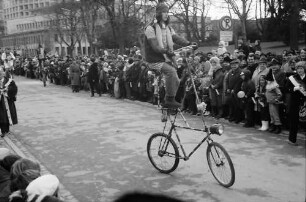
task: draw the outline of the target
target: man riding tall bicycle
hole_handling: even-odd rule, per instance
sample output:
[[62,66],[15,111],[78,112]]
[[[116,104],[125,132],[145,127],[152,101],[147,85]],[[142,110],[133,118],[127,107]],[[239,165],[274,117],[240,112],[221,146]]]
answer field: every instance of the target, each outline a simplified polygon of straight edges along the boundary
[[195,48],[198,45],[194,42],[192,43],[177,35],[173,29],[169,25],[170,18],[168,14],[169,8],[164,2],[160,2],[156,8],[156,20],[146,27],[145,31],[145,35],[147,40],[147,44],[145,47],[145,58],[148,63],[150,68],[157,71],[162,72],[165,76],[165,89],[166,93],[165,100],[163,107],[168,108],[178,108],[182,105],[175,100],[176,93],[178,89],[180,83],[175,66],[175,55],[173,51],[173,47],[174,43],[183,46],[194,45]]

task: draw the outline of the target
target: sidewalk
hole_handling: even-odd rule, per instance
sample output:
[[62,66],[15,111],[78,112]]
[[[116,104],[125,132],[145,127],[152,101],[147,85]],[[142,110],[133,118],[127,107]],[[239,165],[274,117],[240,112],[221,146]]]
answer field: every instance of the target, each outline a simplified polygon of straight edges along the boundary
[[[40,164],[41,169],[41,173],[42,175],[46,174],[50,174],[50,173],[44,165],[40,162],[30,153],[27,150],[15,137],[13,132],[10,132],[12,133],[8,135],[3,138],[0,138],[0,148],[6,148],[10,150],[12,154],[16,154],[22,157],[22,158],[26,158],[37,162]],[[78,200],[61,184],[60,183],[59,195],[61,200],[62,200],[66,202],[78,202]]]

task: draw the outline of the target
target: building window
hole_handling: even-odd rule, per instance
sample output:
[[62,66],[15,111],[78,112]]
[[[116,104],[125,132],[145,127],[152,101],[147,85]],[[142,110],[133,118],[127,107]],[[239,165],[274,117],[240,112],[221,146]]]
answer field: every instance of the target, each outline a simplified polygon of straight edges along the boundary
[[34,8],[38,8],[38,6],[39,8],[38,3],[33,4],[35,5]]
[[25,16],[29,16],[29,12],[25,12]]
[[44,3],[40,3],[40,7],[44,7]]
[[45,6],[48,7],[50,6],[49,2],[45,2]]
[[20,12],[20,15],[21,17],[25,15],[24,14],[23,12]]

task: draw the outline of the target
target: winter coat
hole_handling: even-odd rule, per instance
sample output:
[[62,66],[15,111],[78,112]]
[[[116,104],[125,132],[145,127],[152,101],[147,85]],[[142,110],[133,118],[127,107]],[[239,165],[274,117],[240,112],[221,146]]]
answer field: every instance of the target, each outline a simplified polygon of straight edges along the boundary
[[99,74],[98,63],[94,62],[89,68],[87,76],[88,80],[89,83],[94,82],[98,82],[99,78]]
[[243,81],[241,86],[241,90],[245,92],[245,97],[248,99],[252,99],[250,98],[254,97],[255,90],[256,90],[254,82],[251,79],[251,72],[248,70],[244,70],[243,72],[245,76],[244,80]]
[[[18,123],[17,112],[15,105],[16,97],[18,90],[17,86],[14,81],[11,81],[7,88],[7,98],[9,108],[12,121],[13,124],[17,124]],[[0,123],[9,123],[8,117],[7,115],[7,111],[4,99],[4,95],[5,97],[6,95],[2,94],[1,93],[0,110]],[[3,86],[5,86],[9,81],[10,80],[6,77],[4,77]]]
[[80,81],[81,71],[79,65],[77,63],[73,63],[72,65],[71,63],[69,70],[69,74],[71,81],[71,85],[80,85]]
[[216,89],[221,93],[223,88],[223,84],[224,76],[225,76],[223,71],[222,68],[218,68],[213,74],[213,78],[211,84],[212,85],[214,86],[214,89]]
[[241,69],[237,68],[238,69],[231,69],[229,72],[225,82],[226,82],[227,89],[225,90],[234,90],[234,94],[236,94],[240,91],[242,80],[240,76],[241,72]]

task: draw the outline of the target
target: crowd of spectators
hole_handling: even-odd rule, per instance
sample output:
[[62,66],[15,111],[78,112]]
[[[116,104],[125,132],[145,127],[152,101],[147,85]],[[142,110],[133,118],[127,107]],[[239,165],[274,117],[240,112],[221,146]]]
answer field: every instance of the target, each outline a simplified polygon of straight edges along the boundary
[[[297,51],[286,50],[280,55],[265,52],[261,49],[259,40],[253,47],[244,45],[240,40],[238,47],[233,53],[228,52],[221,41],[219,48],[207,53],[198,51],[185,57],[177,56],[177,62],[178,66],[177,71],[180,81],[180,86],[175,100],[182,103],[182,110],[193,115],[199,115],[196,105],[196,97],[187,67],[187,61],[191,62],[191,74],[195,81],[196,89],[199,98],[207,104],[206,114],[217,119],[223,118],[238,124],[242,122],[244,127],[253,127],[278,134],[284,129],[290,129],[289,120],[291,93],[288,86],[290,84],[289,77],[296,74],[296,66],[302,66],[305,70],[306,52],[305,48]],[[85,57],[61,57],[49,55],[44,58],[42,66],[39,58],[22,58],[17,56],[14,65],[14,74],[33,79],[41,79],[46,87],[46,80],[56,85],[71,86],[73,94],[82,90],[90,92],[90,96],[108,94],[119,99],[124,98],[158,104],[163,102],[164,94],[164,79],[156,72],[150,70],[147,63],[143,60],[139,49],[133,48],[125,54],[120,55],[111,51],[104,51],[104,55]],[[304,122],[306,117],[301,115],[299,122]],[[300,103],[304,105],[305,95]],[[299,128],[304,130],[301,123]]]
[[[207,104],[206,115],[217,119],[224,118],[230,122],[239,123],[244,122],[243,127],[256,127],[260,130],[279,134],[284,128],[289,130],[289,143],[296,146],[296,130],[305,128],[305,113],[300,113],[300,109],[306,107],[305,88],[306,54],[306,49],[295,51],[284,50],[281,56],[263,52],[259,47],[252,49],[240,43],[239,48],[230,54],[223,45],[212,52],[204,53],[200,51],[190,54],[185,57],[178,56],[177,61],[178,66],[177,71],[180,81],[180,86],[175,99],[182,104],[182,110],[186,113],[197,116],[198,112],[195,93],[197,93],[201,100]],[[39,58],[25,58],[15,55],[13,67],[9,70],[16,75],[24,76],[30,79],[40,79],[45,87],[51,83],[64,86],[70,86],[73,94],[82,90],[90,92],[90,96],[108,94],[118,99],[128,99],[149,102],[155,105],[163,102],[164,92],[164,84],[162,76],[157,72],[152,72],[142,57],[139,50],[134,49],[125,55],[114,54],[110,51],[103,56],[77,57],[73,58],[69,57],[47,56],[41,62]],[[55,175],[41,175],[40,165],[28,159],[22,158],[16,155],[9,154],[4,150],[0,148],[0,201],[8,201],[10,195],[10,201],[33,201],[61,201],[57,197],[59,182]],[[190,77],[194,78],[196,90],[194,90]],[[299,82],[299,87],[294,84],[292,78]],[[123,197],[117,201],[124,201]],[[137,195],[133,197],[141,197]]]

